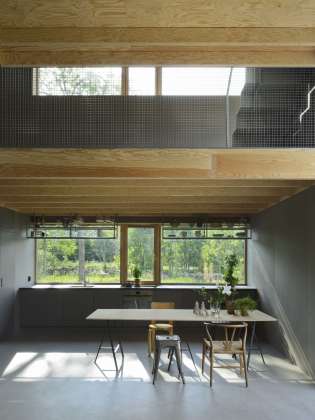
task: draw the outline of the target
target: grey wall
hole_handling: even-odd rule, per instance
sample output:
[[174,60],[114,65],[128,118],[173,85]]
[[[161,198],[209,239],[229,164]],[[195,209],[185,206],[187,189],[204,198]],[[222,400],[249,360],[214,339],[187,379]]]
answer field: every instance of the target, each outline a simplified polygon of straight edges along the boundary
[[[27,217],[18,214],[12,211],[4,209],[0,209],[0,277],[2,286],[0,289],[0,337],[15,330],[17,318],[16,313],[17,306],[16,303],[16,296],[17,290],[21,287],[26,287],[32,284],[34,277],[34,241],[25,239],[25,225],[27,222]],[[28,282],[28,276],[31,276],[32,281]]]
[[267,327],[267,334],[270,340],[281,350],[289,354],[296,364],[309,374],[314,376],[315,366],[315,262],[315,188],[311,188],[289,199],[253,218],[253,238],[249,241],[248,254],[248,265],[249,284],[258,288],[262,305],[265,310],[279,319],[279,326]]

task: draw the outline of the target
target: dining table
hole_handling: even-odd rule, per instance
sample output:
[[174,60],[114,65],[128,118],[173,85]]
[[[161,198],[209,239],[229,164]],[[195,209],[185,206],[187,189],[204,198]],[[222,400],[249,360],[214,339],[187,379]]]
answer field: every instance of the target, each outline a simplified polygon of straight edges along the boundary
[[[102,348],[107,334],[117,373],[120,369],[117,362],[116,353],[120,351],[122,358],[122,365],[124,360],[124,352],[122,342],[120,337],[117,338],[118,343],[115,347],[112,332],[112,322],[117,321],[145,321],[149,322],[153,320],[161,322],[168,322],[171,320],[175,322],[195,322],[201,324],[206,322],[214,325],[222,323],[233,323],[246,322],[250,327],[250,332],[247,347],[247,364],[249,368],[251,354],[254,348],[254,342],[256,335],[256,324],[277,322],[277,319],[260,310],[255,310],[251,311],[245,316],[237,313],[233,314],[229,314],[226,310],[222,310],[218,313],[214,313],[207,311],[203,314],[197,314],[191,309],[145,309],[121,308],[113,309],[101,308],[94,311],[85,318],[89,321],[98,321],[105,324],[103,334],[96,353],[95,362],[96,362]],[[264,363],[265,363],[262,351],[259,349]]]

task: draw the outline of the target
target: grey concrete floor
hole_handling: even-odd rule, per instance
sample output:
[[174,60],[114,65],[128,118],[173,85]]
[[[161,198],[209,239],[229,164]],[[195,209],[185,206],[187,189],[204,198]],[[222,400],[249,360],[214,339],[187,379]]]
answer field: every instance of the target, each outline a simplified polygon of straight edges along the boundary
[[[34,332],[18,339],[0,342],[0,420],[77,420],[122,419],[177,420],[200,419],[281,420],[311,420],[315,420],[315,384],[298,369],[269,347],[266,348],[267,369],[258,356],[254,355],[249,376],[249,389],[244,388],[244,382],[237,370],[216,369],[213,389],[209,388],[208,375],[202,376],[200,371],[201,349],[200,343],[196,342],[191,343],[197,367],[196,371],[188,355],[184,354],[184,372],[186,379],[186,386],[178,380],[175,364],[169,373],[166,372],[167,360],[164,354],[155,387],[151,383],[152,360],[146,355],[145,334],[126,339],[124,345],[126,355],[124,366],[119,375],[115,374],[113,361],[110,355],[105,353],[99,359],[98,367],[93,362],[100,332],[95,330],[83,333],[52,334],[48,331],[45,335]],[[223,359],[218,363],[224,363]]]

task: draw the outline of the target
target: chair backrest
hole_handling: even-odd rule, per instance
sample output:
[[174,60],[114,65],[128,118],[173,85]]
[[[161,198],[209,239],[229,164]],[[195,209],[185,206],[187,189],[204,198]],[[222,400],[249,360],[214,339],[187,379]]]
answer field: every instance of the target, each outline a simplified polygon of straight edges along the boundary
[[215,323],[205,323],[206,332],[211,345],[214,341],[209,328],[210,326],[215,327],[213,326],[223,329],[224,334],[224,338],[223,342],[224,344],[224,348],[228,351],[230,351],[234,341],[241,341],[242,345],[241,349],[244,350],[246,349],[246,344],[248,324],[244,322],[241,323],[237,324],[229,323],[231,324]]
[[[175,303],[173,302],[151,302],[151,309],[175,309]],[[168,321],[169,324],[173,325],[173,321]],[[151,323],[155,324],[157,322],[155,321],[151,321]]]

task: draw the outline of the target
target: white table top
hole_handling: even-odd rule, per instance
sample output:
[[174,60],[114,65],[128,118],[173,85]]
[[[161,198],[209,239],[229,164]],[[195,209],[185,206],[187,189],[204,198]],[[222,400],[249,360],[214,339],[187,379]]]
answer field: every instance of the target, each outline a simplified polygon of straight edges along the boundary
[[[219,320],[209,313],[207,317],[195,315],[192,309],[97,309],[85,319],[90,320],[95,320],[99,321],[112,320],[120,321],[124,320],[137,321],[149,321],[153,320],[158,321],[179,321],[214,322]],[[274,322],[278,320],[261,311],[257,310],[252,311],[248,316],[232,315],[228,314],[226,310],[221,310],[220,313],[219,321],[232,322],[238,322],[242,321],[247,322]]]

